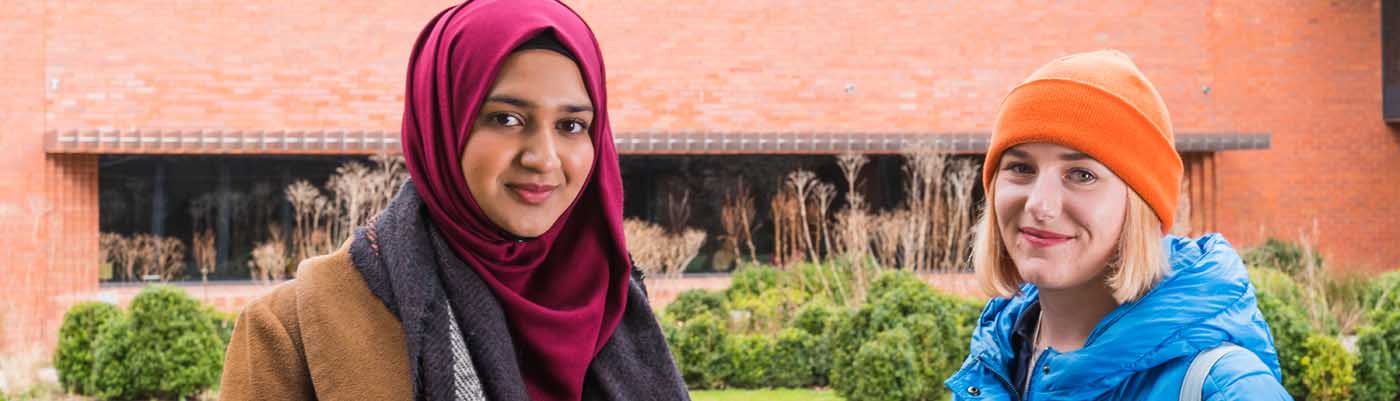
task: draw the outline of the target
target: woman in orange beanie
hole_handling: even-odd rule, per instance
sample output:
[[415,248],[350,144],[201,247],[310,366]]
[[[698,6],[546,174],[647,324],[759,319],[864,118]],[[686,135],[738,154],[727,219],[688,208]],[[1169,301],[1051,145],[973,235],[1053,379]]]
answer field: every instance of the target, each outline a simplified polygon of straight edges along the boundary
[[945,382],[955,399],[1074,400],[1287,400],[1270,331],[1257,306],[1254,291],[1240,257],[1219,233],[1191,239],[1167,235],[1174,220],[1183,166],[1174,148],[1170,117],[1158,93],[1127,56],[1117,51],[1100,51],[1061,57],[1036,71],[1007,95],[999,111],[982,178],[987,197],[972,254],[978,282],[995,297],[985,308],[972,335],[970,354],[959,371]]

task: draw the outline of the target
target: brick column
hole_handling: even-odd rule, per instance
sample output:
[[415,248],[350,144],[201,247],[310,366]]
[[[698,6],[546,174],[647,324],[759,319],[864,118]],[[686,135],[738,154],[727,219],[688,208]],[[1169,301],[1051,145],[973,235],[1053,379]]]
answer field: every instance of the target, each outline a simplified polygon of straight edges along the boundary
[[0,237],[4,241],[0,248],[0,328],[0,355],[35,348],[52,349],[64,307],[71,303],[63,294],[94,289],[97,285],[97,172],[96,155],[46,155],[43,146],[45,128],[46,92],[55,84],[46,79],[45,3],[41,1],[22,0],[7,2],[0,10],[0,49],[5,49],[6,57],[0,57]]

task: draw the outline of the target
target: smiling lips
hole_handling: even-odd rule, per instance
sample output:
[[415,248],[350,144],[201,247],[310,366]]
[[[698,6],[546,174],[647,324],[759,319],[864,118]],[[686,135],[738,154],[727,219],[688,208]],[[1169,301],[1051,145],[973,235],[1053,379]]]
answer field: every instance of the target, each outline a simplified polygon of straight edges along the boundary
[[506,185],[518,200],[530,205],[539,205],[545,202],[559,185],[529,184],[508,184]]
[[1060,234],[1054,232],[1025,227],[1019,229],[1020,236],[1033,246],[1042,248],[1055,246],[1069,241],[1076,237]]

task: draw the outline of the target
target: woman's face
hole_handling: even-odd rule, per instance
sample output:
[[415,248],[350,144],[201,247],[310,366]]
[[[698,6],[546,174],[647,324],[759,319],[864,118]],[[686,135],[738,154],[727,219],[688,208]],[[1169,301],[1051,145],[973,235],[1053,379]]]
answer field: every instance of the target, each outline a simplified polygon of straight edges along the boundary
[[461,165],[469,190],[483,212],[493,223],[515,236],[527,238],[537,237],[547,231],[571,204],[581,191],[593,165],[594,151],[590,135],[594,114],[594,109],[576,64],[571,59],[553,51],[533,49],[514,52],[502,65],[494,83],[472,124],[472,130],[461,158]]
[[1129,187],[1106,167],[1082,152],[1056,144],[1032,143],[1015,146],[1003,153],[995,183],[994,203],[1001,237],[1013,262],[1024,280],[1044,289],[1066,289],[1078,287],[1102,276],[1106,266],[1115,255],[1125,218]]

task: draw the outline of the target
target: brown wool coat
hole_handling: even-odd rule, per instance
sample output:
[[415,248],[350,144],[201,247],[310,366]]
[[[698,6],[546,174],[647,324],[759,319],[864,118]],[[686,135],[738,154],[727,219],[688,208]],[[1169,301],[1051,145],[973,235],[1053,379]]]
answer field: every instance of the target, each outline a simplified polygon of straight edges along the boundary
[[247,306],[239,317],[227,351],[220,396],[223,400],[408,400],[412,397],[404,334],[400,322],[370,290],[352,263],[349,251],[349,241],[334,253],[309,259],[299,265],[296,279],[279,285]]

